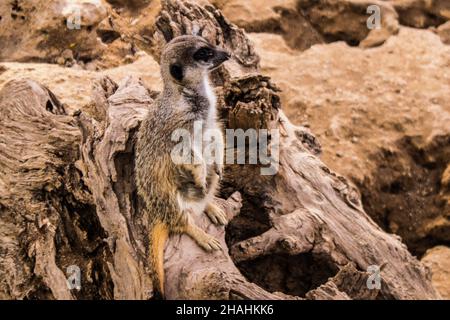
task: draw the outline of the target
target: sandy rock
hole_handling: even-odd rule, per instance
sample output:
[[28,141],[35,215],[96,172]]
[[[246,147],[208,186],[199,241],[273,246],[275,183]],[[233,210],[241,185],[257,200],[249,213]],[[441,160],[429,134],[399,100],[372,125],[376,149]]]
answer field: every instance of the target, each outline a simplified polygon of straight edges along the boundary
[[449,288],[450,280],[450,248],[445,246],[438,246],[428,250],[424,256],[421,261],[432,270],[432,282],[434,286],[438,291],[444,299],[450,300],[450,286]]
[[[151,51],[153,46],[152,39],[152,35],[155,30],[155,20],[161,9],[161,4],[160,0],[137,0],[136,2],[120,1],[119,7],[115,7],[109,19],[103,20],[100,24],[97,31],[102,38],[104,43],[108,43],[113,42],[107,47],[116,46],[124,42],[131,43],[141,50]],[[123,41],[114,41],[120,37]],[[119,56],[123,57],[130,52],[126,53]],[[120,50],[120,48],[115,48],[115,50]],[[116,5],[116,2],[110,1]]]
[[436,26],[441,24],[450,19],[450,2],[447,0],[431,0],[427,1],[419,0],[392,0],[388,1],[394,6],[400,17],[400,22],[404,25],[419,28],[426,28],[430,26]]
[[68,49],[67,49],[62,52],[61,57],[62,57],[66,60],[70,60],[73,59],[73,54],[72,50]]
[[[382,44],[385,41],[392,35],[398,33],[398,17],[396,12],[390,4],[382,1],[348,0],[321,0],[317,1],[305,0],[299,0],[298,5],[305,17],[323,36],[328,41],[343,40],[352,45],[356,45],[360,44],[365,47],[370,47]],[[375,5],[380,11],[381,17],[380,26],[376,28],[369,28],[368,24],[371,13],[367,11],[369,7]]]
[[441,184],[444,188],[450,188],[450,163],[449,163],[446,168],[443,174],[442,173]]
[[272,1],[269,5],[267,1],[259,0],[253,0],[247,1],[231,0],[216,4],[221,8],[225,16],[229,17],[230,21],[243,28],[248,32],[264,32],[281,34],[284,38],[290,47],[302,50],[309,48],[311,45],[324,42],[322,37],[311,25],[297,9],[297,1],[291,0],[280,0]]
[[101,0],[66,0],[56,4],[60,9],[56,13],[61,14],[65,20],[75,19],[71,22],[77,23],[76,15],[79,14],[79,19],[80,27],[84,27],[96,25],[106,17],[108,12],[108,8],[105,3]]
[[[214,2],[232,22],[243,28],[248,32],[259,32],[281,34],[289,46],[296,49],[304,50],[315,44],[339,40],[343,40],[353,45],[360,44],[365,47],[373,47],[381,44],[398,31],[398,17],[393,7],[388,3],[380,1],[370,1],[348,0],[343,1],[329,0],[312,1],[308,0],[295,1],[291,0],[282,0],[272,1],[268,6],[266,1],[259,0],[243,1],[233,0],[229,1],[218,1]],[[367,26],[367,21],[371,15],[367,12],[367,8],[374,4],[378,6],[382,17],[380,28],[370,30]]]
[[448,44],[450,45],[450,21],[449,21],[444,24],[440,25],[437,29],[437,34],[440,36],[443,43]]
[[70,112],[78,109],[82,109],[90,104],[91,91],[91,87],[93,80],[103,75],[107,75],[117,82],[131,74],[142,78],[145,84],[155,90],[160,90],[162,86],[159,70],[159,66],[153,58],[145,53],[141,53],[139,59],[133,63],[127,65],[96,72],[79,68],[65,68],[54,64],[32,63],[19,63],[13,62],[0,64],[0,89],[8,80],[27,78],[34,80],[48,87],[67,107]]
[[78,60],[94,58],[100,55],[104,49],[94,30],[95,26],[106,17],[108,6],[100,0],[78,1],[56,0],[45,2],[32,0],[26,2],[20,1],[4,2],[0,3],[0,16],[2,16],[0,32],[0,40],[2,47],[0,54],[0,59],[10,61],[41,61],[54,62],[64,50],[71,49]]
[[[0,41],[3,45],[0,51],[0,61],[38,62],[56,63],[60,65],[76,66],[84,68],[86,64],[91,64],[90,69],[101,69],[115,67],[123,63],[123,59],[128,55],[133,56],[138,50],[135,45],[135,33],[138,37],[144,23],[148,26],[144,31],[148,31],[148,27],[155,21],[151,19],[158,9],[158,3],[154,3],[143,10],[138,19],[131,20],[128,14],[118,15],[105,0],[54,0],[45,3],[40,1],[33,0],[25,2],[0,2],[0,27]],[[66,55],[70,50],[72,57]],[[138,57],[133,57],[130,61],[134,61]]]
[[107,2],[111,4],[111,5],[124,7],[134,9],[138,9],[147,6],[150,2],[151,4],[152,0],[106,0]]

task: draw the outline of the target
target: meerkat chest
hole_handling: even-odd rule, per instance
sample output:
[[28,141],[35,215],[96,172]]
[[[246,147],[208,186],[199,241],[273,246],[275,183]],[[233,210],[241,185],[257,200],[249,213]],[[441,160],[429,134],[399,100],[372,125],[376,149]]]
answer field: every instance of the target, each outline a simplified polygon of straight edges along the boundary
[[[210,83],[208,76],[205,76],[203,80],[203,87],[202,89],[204,98],[207,102],[208,106],[208,110],[206,118],[204,120],[204,141],[209,144],[219,132],[221,133],[220,127],[217,121],[217,113],[216,109],[217,99],[214,89]],[[210,131],[220,131],[215,133]]]
[[214,90],[210,83],[209,79],[207,75],[205,75],[203,79],[203,87],[204,95],[208,102],[209,107],[208,105],[210,111],[215,111],[217,100]]
[[183,95],[183,99],[181,103],[187,103],[190,110],[192,112],[195,114],[195,118],[199,121],[206,122],[207,125],[215,119],[216,115],[216,105],[217,101],[216,96],[214,90],[210,84],[209,80],[206,75],[200,82],[199,86],[194,89],[184,88],[182,93]]

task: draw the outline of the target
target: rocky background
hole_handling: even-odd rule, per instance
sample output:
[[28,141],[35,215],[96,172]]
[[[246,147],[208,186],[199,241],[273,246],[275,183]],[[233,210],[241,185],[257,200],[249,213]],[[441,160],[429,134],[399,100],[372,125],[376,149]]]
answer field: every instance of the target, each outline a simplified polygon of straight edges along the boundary
[[[433,271],[433,282],[443,298],[450,298],[450,0],[268,0],[210,0],[211,4],[220,9],[226,18],[246,31],[260,57],[261,71],[282,89],[280,95],[285,113],[296,124],[309,127],[322,144],[322,159],[329,167],[350,179],[360,190],[365,211],[386,231],[400,236],[412,254],[420,258]],[[48,1],[26,0],[4,0],[0,4],[0,88],[11,79],[30,78],[48,87],[63,102],[70,113],[82,110],[95,116],[91,103],[91,82],[104,74],[117,81],[130,74],[138,75],[148,87],[160,91],[161,83],[153,33],[161,5],[158,0],[54,0]],[[381,11],[381,28],[372,30],[367,28],[366,22],[370,15],[366,9],[371,5],[377,5]]]

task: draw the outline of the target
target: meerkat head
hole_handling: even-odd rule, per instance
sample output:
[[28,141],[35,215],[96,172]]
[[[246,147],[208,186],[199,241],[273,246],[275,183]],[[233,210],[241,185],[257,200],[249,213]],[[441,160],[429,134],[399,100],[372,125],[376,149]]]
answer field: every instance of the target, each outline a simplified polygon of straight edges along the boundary
[[223,50],[208,43],[204,38],[197,36],[180,36],[175,38],[167,44],[162,53],[161,60],[161,71],[163,79],[166,85],[172,83],[182,87],[195,88],[203,82],[206,75],[211,71],[219,67],[222,63],[230,58],[230,54]]

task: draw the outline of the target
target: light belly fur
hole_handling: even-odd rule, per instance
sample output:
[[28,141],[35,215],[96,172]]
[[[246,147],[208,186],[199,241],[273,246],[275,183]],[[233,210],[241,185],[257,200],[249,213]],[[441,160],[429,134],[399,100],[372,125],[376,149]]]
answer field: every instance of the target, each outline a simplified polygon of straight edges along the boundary
[[206,208],[207,204],[211,201],[213,197],[214,191],[212,188],[211,190],[203,199],[199,200],[196,201],[184,198],[179,192],[177,195],[177,201],[181,212],[190,212],[195,215],[201,215],[204,211]]

